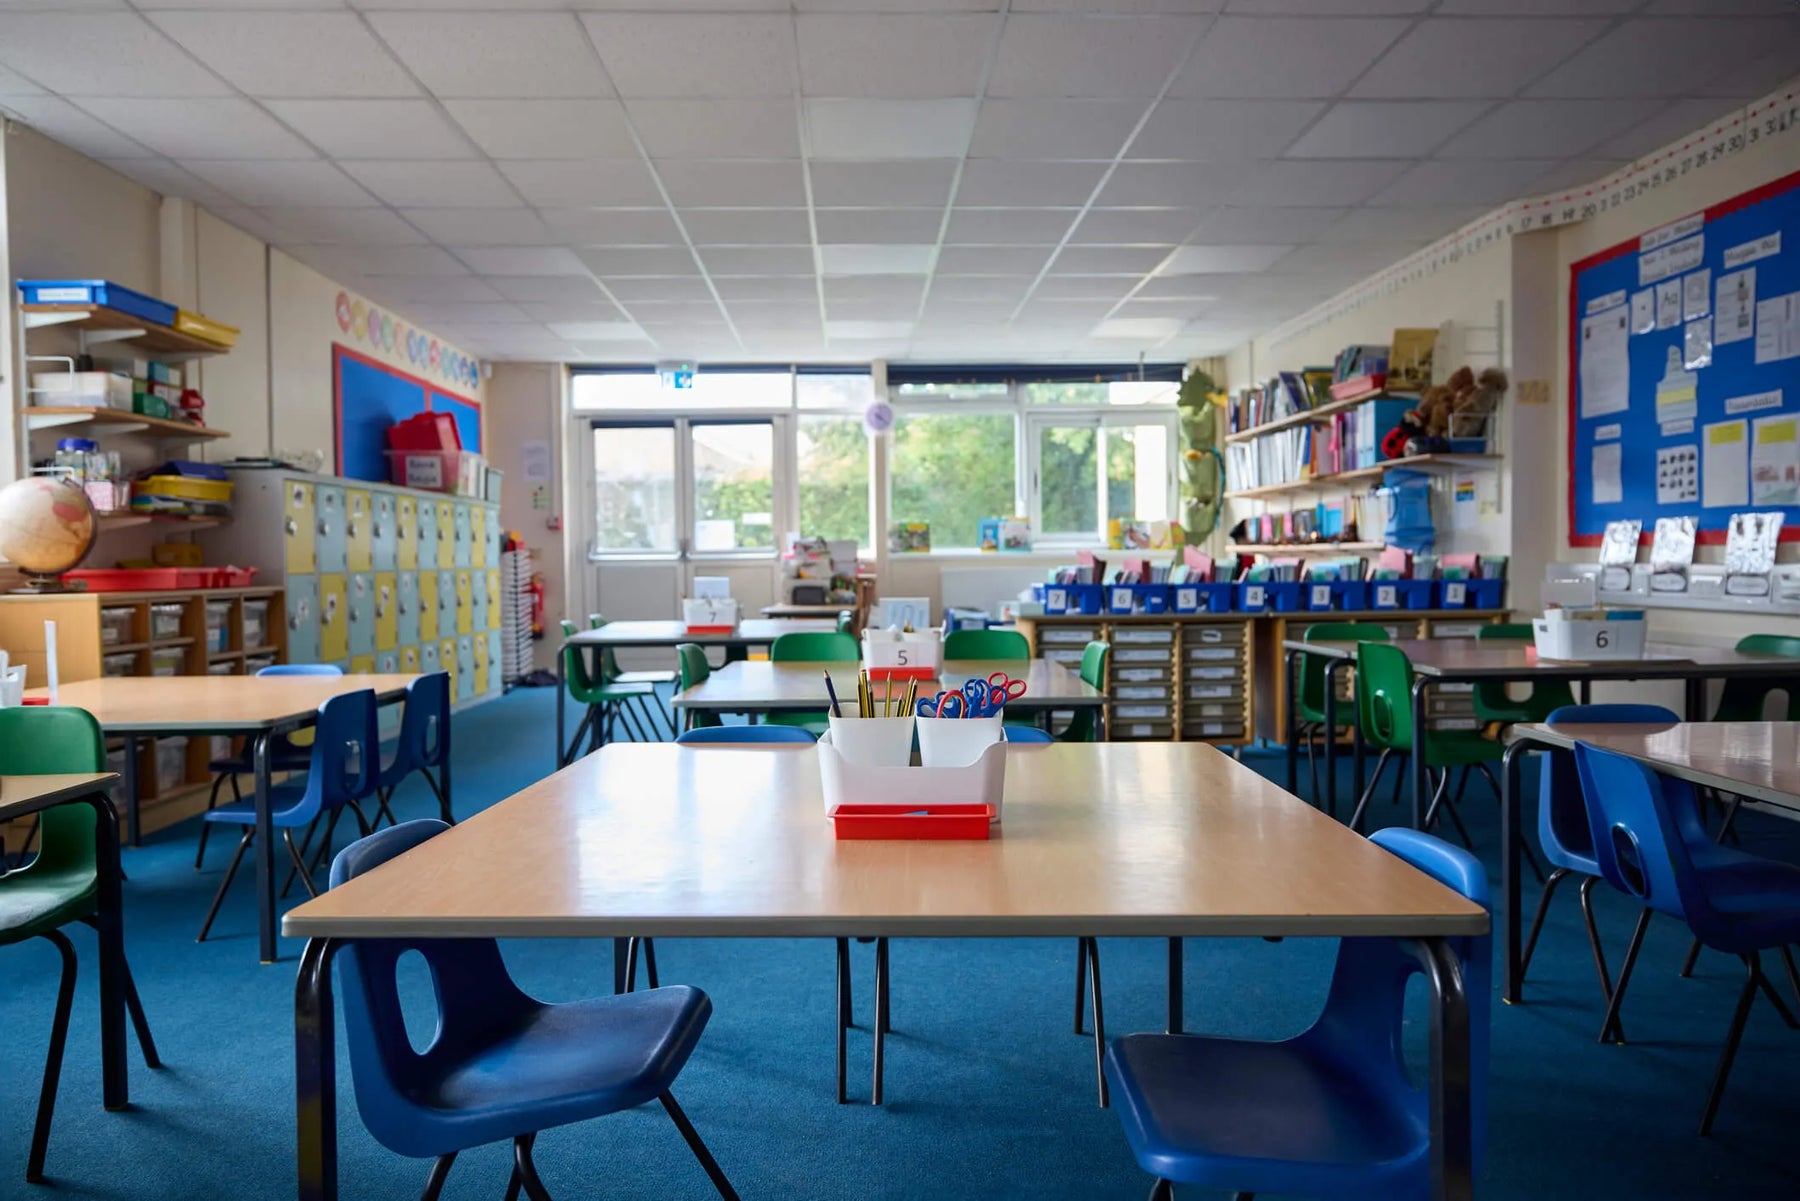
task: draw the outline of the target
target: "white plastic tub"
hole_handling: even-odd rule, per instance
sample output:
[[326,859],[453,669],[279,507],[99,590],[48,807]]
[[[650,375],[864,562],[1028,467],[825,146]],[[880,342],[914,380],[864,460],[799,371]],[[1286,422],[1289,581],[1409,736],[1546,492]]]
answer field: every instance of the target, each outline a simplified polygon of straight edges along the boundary
[[987,748],[974,763],[961,767],[856,767],[844,761],[828,733],[817,742],[825,816],[830,817],[840,804],[879,805],[913,808],[923,804],[985,804],[993,821],[1000,821],[1007,751],[1005,743],[996,742]]

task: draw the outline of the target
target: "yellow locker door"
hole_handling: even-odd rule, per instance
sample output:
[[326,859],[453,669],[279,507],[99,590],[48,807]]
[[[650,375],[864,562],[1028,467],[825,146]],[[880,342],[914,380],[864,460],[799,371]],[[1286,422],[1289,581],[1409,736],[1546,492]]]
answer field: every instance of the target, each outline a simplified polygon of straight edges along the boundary
[[348,569],[351,573],[372,571],[372,496],[367,490],[351,489],[346,491],[346,548]]
[[421,642],[435,641],[439,637],[438,622],[439,601],[438,573],[434,571],[421,571],[418,578],[420,611],[419,620],[419,635]]
[[404,673],[412,674],[420,672],[420,648],[416,646],[407,646],[400,649],[400,670]]
[[470,569],[460,569],[455,572],[456,632],[459,636],[472,633],[472,591],[473,583]]
[[[486,539],[487,510],[481,506],[470,505],[471,545],[471,566],[475,568],[483,568],[487,566]],[[478,684],[477,691],[481,691]]]
[[375,670],[375,657],[371,655],[362,655],[351,658],[349,670],[351,674],[373,674]]
[[397,592],[397,578],[394,572],[382,572],[375,575],[375,639],[377,652],[396,650],[398,643]]
[[450,695],[453,701],[457,694],[457,647],[454,639],[443,639],[439,645],[439,668],[450,675]]
[[419,525],[417,511],[417,500],[413,496],[402,494],[397,499],[396,513],[397,566],[400,571],[411,571],[418,569],[418,539]]
[[315,495],[313,484],[289,480],[286,485],[285,502],[285,542],[286,574],[291,575],[310,575],[317,571],[316,544]]
[[348,627],[347,576],[340,574],[320,575],[320,658],[324,663],[348,658]]
[[490,568],[486,573],[487,604],[486,609],[487,629],[494,630],[501,628],[500,571],[495,568]]
[[487,638],[479,637],[474,640],[473,647],[474,668],[473,677],[473,687],[475,695],[484,695],[487,690],[487,682],[489,667],[487,649]]

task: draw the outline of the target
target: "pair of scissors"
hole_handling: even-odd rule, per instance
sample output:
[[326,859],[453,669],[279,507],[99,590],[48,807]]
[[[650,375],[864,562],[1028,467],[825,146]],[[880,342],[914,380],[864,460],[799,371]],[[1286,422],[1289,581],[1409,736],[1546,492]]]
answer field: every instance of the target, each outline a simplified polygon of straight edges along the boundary
[[994,672],[986,680],[988,690],[990,713],[999,711],[1006,703],[1023,695],[1027,688],[1026,681],[1009,677],[1003,672]]
[[917,703],[916,711],[925,716],[944,718],[960,718],[967,715],[966,700],[961,692],[939,692],[935,697]]
[[961,686],[960,694],[964,699],[964,711],[967,716],[976,717],[988,715],[989,692],[986,681],[978,679],[969,679]]

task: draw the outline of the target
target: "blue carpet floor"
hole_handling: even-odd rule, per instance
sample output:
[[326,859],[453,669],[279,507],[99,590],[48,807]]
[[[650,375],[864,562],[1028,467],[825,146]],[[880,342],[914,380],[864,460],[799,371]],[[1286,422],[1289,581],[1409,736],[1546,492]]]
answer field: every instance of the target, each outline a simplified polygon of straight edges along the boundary
[[[1141,1198],[1149,1184],[1130,1158],[1113,1115],[1095,1106],[1091,1042],[1073,1035],[1074,941],[896,941],[885,1107],[833,1104],[833,972],[829,941],[658,941],[663,980],[701,985],[714,998],[714,1019],[675,1092],[745,1198]],[[204,873],[194,872],[192,824],[127,854],[127,947],[167,1069],[132,1069],[133,1110],[112,1115],[101,1110],[91,933],[72,931],[84,965],[44,1189],[23,1185],[23,1168],[54,997],[55,953],[45,942],[0,949],[0,1196],[175,1201],[292,1197],[294,1187],[291,1005],[297,944],[284,941],[281,966],[258,966],[249,880],[236,885],[207,944],[192,941],[229,849],[217,843]],[[1800,1036],[1758,1003],[1713,1138],[1692,1133],[1741,975],[1735,959],[1706,954],[1693,980],[1675,977],[1687,940],[1670,922],[1655,923],[1625,1009],[1629,1046],[1598,1046],[1598,993],[1570,885],[1553,910],[1521,1007],[1494,1006],[1489,1148],[1480,1195],[1492,1198],[1792,1198],[1800,1194],[1800,1160],[1787,1144],[1800,1114]],[[1321,1003],[1334,945],[1315,941],[1193,940],[1187,946],[1188,1029],[1277,1038],[1302,1030]],[[710,1197],[707,1181],[657,1106],[544,1135],[536,1159],[557,1198]],[[457,718],[456,796],[462,814],[498,801],[544,773],[550,757],[551,691],[526,689]],[[1161,1028],[1164,946],[1145,940],[1102,940],[1108,1030]],[[610,944],[508,943],[507,958],[524,986],[552,1000],[609,990]],[[426,1165],[389,1154],[363,1132],[346,1082],[340,1113],[343,1181],[347,1198],[417,1197]],[[498,1198],[508,1172],[501,1147],[461,1157],[445,1197]],[[853,1093],[867,1097],[872,957],[855,947],[859,1022],[850,1044]],[[1800,860],[1800,832],[1790,823],[1747,815],[1744,840],[1757,850]],[[1493,871],[1498,831],[1493,802],[1474,786],[1463,810]],[[1615,965],[1635,915],[1604,888],[1595,895]],[[402,817],[436,812],[422,784],[401,793]],[[1247,758],[1279,780],[1278,755]],[[1383,800],[1375,808],[1382,822],[1402,814]],[[1422,1008],[1408,1035],[1422,1042]]]

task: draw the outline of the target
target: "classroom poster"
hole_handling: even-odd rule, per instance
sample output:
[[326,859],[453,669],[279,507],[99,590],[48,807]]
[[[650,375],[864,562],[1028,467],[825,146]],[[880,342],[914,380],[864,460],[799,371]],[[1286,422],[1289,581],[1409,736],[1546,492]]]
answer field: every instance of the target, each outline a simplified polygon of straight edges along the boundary
[[1759,506],[1788,506],[1800,504],[1800,430],[1800,419],[1792,415],[1760,417],[1753,422],[1751,465],[1752,503]]
[[1580,360],[1582,379],[1582,417],[1595,417],[1625,410],[1629,405],[1629,392],[1628,315],[1624,304],[1588,317],[1582,322],[1582,349]]
[[1702,466],[1702,507],[1707,508],[1722,508],[1747,505],[1749,469],[1746,421],[1740,419],[1707,425],[1704,429]]
[[1715,346],[1750,339],[1754,332],[1755,268],[1751,268],[1721,276],[1717,284],[1715,306]]

